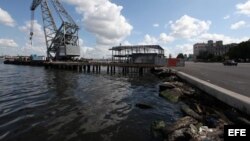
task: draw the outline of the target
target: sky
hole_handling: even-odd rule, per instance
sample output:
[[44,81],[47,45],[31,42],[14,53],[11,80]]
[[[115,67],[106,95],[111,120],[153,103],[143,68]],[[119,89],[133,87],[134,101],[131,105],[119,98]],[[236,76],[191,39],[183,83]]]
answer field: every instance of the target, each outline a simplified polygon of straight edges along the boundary
[[[164,48],[165,52],[165,56],[175,56],[179,53],[190,54],[193,52],[193,44],[203,42],[210,40],[222,40],[224,44],[237,43],[248,40],[250,37],[249,27],[250,29],[250,0],[59,0],[68,12],[80,27],[79,36],[81,51],[81,56],[87,58],[107,58],[111,57],[111,53],[108,49],[114,46],[123,45],[140,45],[157,44]],[[31,46],[29,38],[31,14],[30,7],[32,0],[0,0],[0,55],[31,55],[29,54],[45,55],[46,47],[40,6],[35,10],[34,32],[33,43]],[[60,21],[51,6],[53,16],[59,26]]]

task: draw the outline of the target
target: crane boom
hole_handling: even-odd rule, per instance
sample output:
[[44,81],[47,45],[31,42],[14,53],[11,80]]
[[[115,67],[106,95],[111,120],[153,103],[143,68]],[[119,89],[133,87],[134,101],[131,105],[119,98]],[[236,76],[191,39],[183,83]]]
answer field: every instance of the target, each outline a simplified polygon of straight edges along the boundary
[[[30,34],[31,44],[32,42],[33,31],[34,13],[35,9],[40,5],[41,5],[42,14],[44,30],[47,49],[47,56],[49,59],[58,60],[67,60],[80,55],[80,51],[78,33],[79,28],[77,24],[75,23],[73,19],[64,8],[61,3],[57,0],[33,0],[32,4],[30,9],[32,13],[31,16],[31,30]],[[49,2],[52,4],[57,14],[61,20],[61,24],[60,25],[58,29],[56,23],[57,22],[55,22],[51,11],[49,7]]]
[[55,48],[51,47],[51,45],[55,36],[56,32],[57,32],[57,28],[54,20],[52,16],[51,11],[49,8],[47,0],[43,0],[41,4],[42,15],[43,21],[43,25],[45,37],[47,49],[47,57],[52,59],[54,57],[50,54],[53,52],[54,53],[56,51]]
[[32,4],[30,8],[31,11],[33,11],[41,4],[42,0],[33,0]]
[[57,0],[51,0],[54,2],[52,3],[58,14],[61,20],[64,22],[70,23],[72,25],[77,26],[77,25],[74,21],[73,19],[64,8],[61,3]]

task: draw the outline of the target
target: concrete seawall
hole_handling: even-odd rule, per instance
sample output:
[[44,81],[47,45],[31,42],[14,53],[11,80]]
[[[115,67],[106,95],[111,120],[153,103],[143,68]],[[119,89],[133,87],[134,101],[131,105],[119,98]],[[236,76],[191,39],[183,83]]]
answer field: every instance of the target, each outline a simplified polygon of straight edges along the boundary
[[202,90],[223,102],[235,108],[236,108],[244,113],[246,113],[250,115],[250,98],[246,96],[240,94],[223,88],[216,85],[212,84],[200,79],[187,74],[179,71],[176,71],[176,73],[179,77],[183,79]]

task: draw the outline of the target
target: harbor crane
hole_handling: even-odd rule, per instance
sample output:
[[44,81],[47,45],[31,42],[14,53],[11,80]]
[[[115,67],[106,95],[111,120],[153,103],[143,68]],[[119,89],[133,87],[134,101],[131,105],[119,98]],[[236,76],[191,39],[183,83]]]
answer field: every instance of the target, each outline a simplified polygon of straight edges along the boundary
[[[59,1],[60,0],[33,0],[33,1],[30,8],[31,12],[31,24],[30,35],[31,45],[32,43],[32,39],[34,32],[34,13],[38,6],[41,6],[42,15],[45,38],[47,49],[47,58],[50,60],[69,60],[80,55],[79,39],[78,34],[79,27],[78,26]],[[54,19],[52,14],[51,7],[53,7],[56,14],[59,18],[62,21],[59,21],[55,22],[55,19]],[[58,25],[55,23],[60,23],[60,26],[56,26]]]

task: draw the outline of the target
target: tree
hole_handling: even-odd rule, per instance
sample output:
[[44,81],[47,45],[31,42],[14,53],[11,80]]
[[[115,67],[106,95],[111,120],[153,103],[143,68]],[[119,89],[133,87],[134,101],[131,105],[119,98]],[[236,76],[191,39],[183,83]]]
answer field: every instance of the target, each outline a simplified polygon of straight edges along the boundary
[[250,41],[245,41],[247,42],[242,42],[236,46],[235,47],[231,47],[228,52],[227,55],[227,57],[228,55],[230,59],[234,59],[236,60],[243,59],[245,60],[250,58]]
[[197,59],[202,60],[200,61],[211,62],[212,61],[213,62],[217,61],[214,55],[210,53],[207,51],[203,51],[199,52],[199,55],[197,57]]
[[184,59],[184,57],[183,53],[179,53],[177,56],[177,58],[182,59]]

